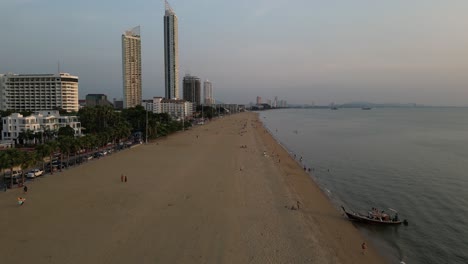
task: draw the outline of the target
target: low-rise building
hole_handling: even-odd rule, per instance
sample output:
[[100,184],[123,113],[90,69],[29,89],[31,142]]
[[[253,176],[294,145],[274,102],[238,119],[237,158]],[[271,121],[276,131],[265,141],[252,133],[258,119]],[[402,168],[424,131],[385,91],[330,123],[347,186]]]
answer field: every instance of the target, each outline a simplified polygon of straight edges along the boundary
[[47,131],[58,131],[59,128],[69,126],[75,131],[75,137],[82,135],[82,128],[77,116],[61,116],[58,111],[40,111],[28,116],[24,116],[18,113],[14,113],[9,116],[2,118],[3,127],[1,135],[3,141],[8,141],[13,142],[17,140],[21,132],[31,131],[34,134]]
[[104,94],[87,94],[86,97],[86,106],[90,107],[99,106],[113,106],[113,104],[112,103],[108,101],[107,96]]
[[193,114],[193,104],[187,101],[178,99],[165,99],[161,97],[153,97],[153,113],[168,113],[172,117],[176,119],[185,118],[191,118]]
[[216,104],[215,107],[216,109],[220,108],[224,108],[226,112],[231,114],[240,112],[239,107],[239,105],[235,104]]

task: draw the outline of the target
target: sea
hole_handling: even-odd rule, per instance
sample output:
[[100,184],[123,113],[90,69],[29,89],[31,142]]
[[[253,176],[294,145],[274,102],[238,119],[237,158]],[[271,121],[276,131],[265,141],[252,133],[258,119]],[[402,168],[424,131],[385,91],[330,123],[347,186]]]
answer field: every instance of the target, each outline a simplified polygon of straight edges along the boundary
[[339,211],[341,205],[351,210],[367,213],[373,206],[391,213],[389,208],[397,210],[400,218],[408,220],[409,226],[372,226],[360,224],[354,224],[379,250],[391,263],[437,263],[464,264],[468,263],[468,108],[375,108],[368,110],[342,108],[337,110],[325,109],[279,109],[259,112],[261,120],[274,137],[298,160],[302,157],[302,164],[312,169],[310,174]]

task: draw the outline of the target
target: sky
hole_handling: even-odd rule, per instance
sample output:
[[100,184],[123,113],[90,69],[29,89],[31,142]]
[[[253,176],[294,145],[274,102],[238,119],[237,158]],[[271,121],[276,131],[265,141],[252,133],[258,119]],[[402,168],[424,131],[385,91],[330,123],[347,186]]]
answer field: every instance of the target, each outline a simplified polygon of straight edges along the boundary
[[[255,101],[257,95],[266,100],[276,97],[294,104],[322,104],[355,102],[394,103],[414,103],[428,105],[468,106],[468,0],[398,0],[386,1],[364,0],[195,0],[171,0],[171,5],[179,18],[179,67],[180,87],[184,75],[188,73],[213,82],[214,98],[223,102],[243,104]],[[0,0],[0,73],[57,73],[59,61],[61,71],[79,76],[79,97],[84,98],[87,93],[105,93],[110,98],[122,99],[121,34],[136,25],[141,25],[143,97],[164,96],[163,1],[135,0],[130,1],[86,0],[75,1],[63,0]]]

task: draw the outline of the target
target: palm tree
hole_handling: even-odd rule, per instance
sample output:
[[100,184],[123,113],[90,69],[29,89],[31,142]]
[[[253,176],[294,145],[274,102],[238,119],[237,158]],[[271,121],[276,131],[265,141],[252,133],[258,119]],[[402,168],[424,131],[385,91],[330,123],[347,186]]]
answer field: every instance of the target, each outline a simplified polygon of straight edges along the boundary
[[10,182],[10,188],[12,188],[13,184],[13,168],[21,164],[22,152],[17,149],[9,149],[5,152],[7,152],[7,165],[10,169],[10,177],[11,175]]
[[26,170],[32,166],[35,165],[38,160],[38,156],[36,152],[34,151],[32,152],[22,152],[21,158],[20,159],[20,163],[22,170],[22,183],[24,186],[24,175]]
[[34,132],[32,130],[28,129],[25,132],[25,138],[27,143],[29,144],[32,141],[30,140],[34,140]]
[[8,159],[7,152],[5,151],[0,151],[0,172],[1,177],[0,182],[4,184],[2,185],[6,185],[6,183],[4,181],[5,178],[4,177],[5,175],[4,170],[8,168]]
[[63,161],[64,154],[69,154],[70,150],[70,144],[71,138],[69,137],[60,137],[58,140],[58,148],[60,149],[61,157],[60,171],[62,171]]
[[45,171],[45,165],[44,158],[50,155],[51,152],[51,148],[49,144],[39,144],[41,145],[37,145],[35,149],[38,156],[39,156],[41,161],[42,161],[43,171]]
[[49,163],[51,172],[52,175],[53,173],[53,168],[52,163],[53,159],[53,155],[58,148],[58,143],[55,141],[51,141],[46,144],[48,146],[47,148],[49,155],[50,159]]
[[77,159],[77,153],[81,150],[81,146],[80,144],[81,142],[77,139],[73,137],[74,138],[70,138],[69,146],[68,161],[70,158],[70,154],[71,152],[74,156],[74,165],[76,165]]

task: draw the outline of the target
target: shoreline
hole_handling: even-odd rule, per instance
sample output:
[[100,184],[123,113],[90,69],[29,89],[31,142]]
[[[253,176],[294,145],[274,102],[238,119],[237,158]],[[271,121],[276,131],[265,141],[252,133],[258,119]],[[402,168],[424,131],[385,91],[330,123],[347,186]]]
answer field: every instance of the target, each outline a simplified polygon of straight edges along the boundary
[[[390,263],[379,252],[368,240],[343,214],[335,205],[316,181],[313,172],[308,172],[302,168],[302,164],[291,155],[293,152],[275,138],[272,132],[265,125],[260,118],[259,113],[255,113],[258,121],[264,131],[264,139],[265,143],[273,153],[272,157],[273,161],[283,173],[284,181],[292,191],[300,199],[306,200],[305,205],[314,207],[318,202],[322,208],[316,211],[312,209],[304,212],[304,220],[314,222],[325,229],[322,235],[335,237],[338,241],[333,241],[332,246],[338,253],[336,254],[342,263],[360,263],[365,260],[365,263]],[[360,245],[359,241],[365,242],[368,246],[366,256],[360,255]],[[328,219],[341,224],[337,225],[331,224],[327,225],[327,217]],[[285,164],[283,160],[289,160],[296,166],[291,166],[291,164]],[[306,199],[315,197],[314,202]],[[347,239],[343,239],[343,234],[347,234]],[[315,214],[322,214],[318,217],[313,215]],[[353,250],[350,244],[355,245]],[[337,248],[345,249],[342,251]],[[275,154],[278,155],[275,159]],[[318,199],[322,200],[319,203]]]
[[[292,263],[385,263],[370,245],[365,255],[361,254],[360,244],[364,241],[357,229],[340,215],[313,181],[263,127],[256,113],[242,113],[223,118],[128,150],[115,153],[110,156],[38,180],[29,186],[25,204],[21,206],[16,205],[16,197],[24,195],[20,189],[10,190],[0,198],[1,224],[4,228],[0,241],[0,245],[6,254],[1,258],[7,263],[33,262],[38,263]],[[297,200],[302,202],[300,210],[290,210]],[[122,174],[128,177],[128,184],[119,180]],[[273,151],[280,158],[280,163],[273,159]]]

